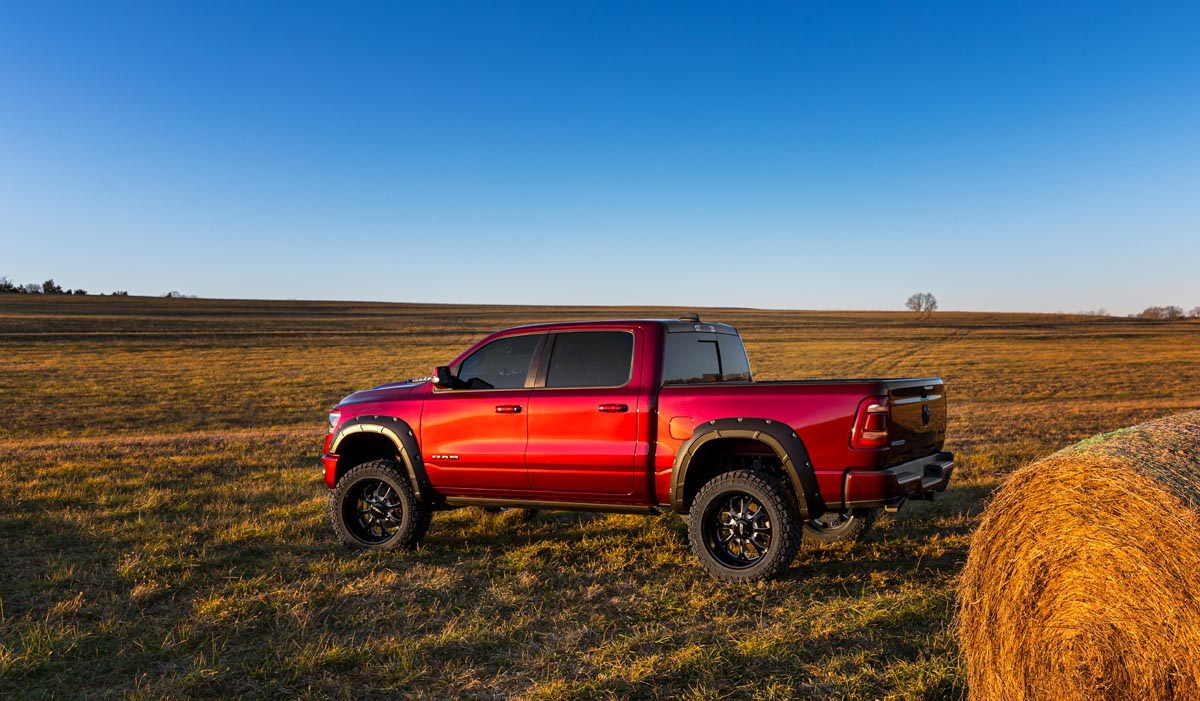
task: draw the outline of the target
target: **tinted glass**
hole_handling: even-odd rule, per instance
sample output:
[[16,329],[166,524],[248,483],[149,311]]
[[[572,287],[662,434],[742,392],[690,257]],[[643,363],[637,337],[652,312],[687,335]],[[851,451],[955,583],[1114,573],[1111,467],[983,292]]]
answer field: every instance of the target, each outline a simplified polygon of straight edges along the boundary
[[740,337],[731,335],[695,332],[666,333],[664,384],[747,381],[751,379],[748,361]]
[[478,350],[461,363],[457,378],[471,389],[511,389],[524,387],[536,347],[541,336],[537,335],[526,335],[501,339],[492,342]]
[[750,367],[744,345],[740,337],[726,334],[717,334],[718,343],[722,368],[722,381],[731,382],[748,382],[752,379]]
[[626,332],[606,332],[582,332],[558,334],[551,355],[546,383],[546,387],[615,387],[625,385],[630,378],[633,350],[633,335]]

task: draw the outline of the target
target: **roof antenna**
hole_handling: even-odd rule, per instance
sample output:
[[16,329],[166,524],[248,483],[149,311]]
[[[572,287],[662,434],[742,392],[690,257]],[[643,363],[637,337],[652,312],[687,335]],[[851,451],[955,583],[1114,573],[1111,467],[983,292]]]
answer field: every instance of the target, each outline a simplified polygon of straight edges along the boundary
[[690,312],[682,315],[677,319],[680,321],[697,322],[701,321],[699,314],[694,312]]

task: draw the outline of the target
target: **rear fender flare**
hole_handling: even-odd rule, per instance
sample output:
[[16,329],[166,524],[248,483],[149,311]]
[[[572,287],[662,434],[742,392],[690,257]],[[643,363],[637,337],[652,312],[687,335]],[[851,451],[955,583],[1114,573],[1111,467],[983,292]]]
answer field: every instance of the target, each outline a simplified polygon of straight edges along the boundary
[[405,467],[418,499],[424,502],[434,501],[435,494],[425,469],[414,433],[409,425],[399,418],[379,415],[369,415],[354,418],[347,421],[340,427],[331,440],[329,454],[338,455],[338,448],[347,437],[359,433],[376,433],[388,438],[395,446],[397,454]]
[[803,519],[819,516],[825,512],[825,507],[806,448],[796,432],[783,423],[769,419],[749,418],[727,418],[708,421],[696,427],[694,435],[682,444],[677,452],[673,470],[670,493],[671,506],[677,513],[684,513],[684,494],[688,469],[697,451],[710,441],[728,438],[741,438],[759,441],[770,447],[781,461],[782,469],[794,488],[797,507]]

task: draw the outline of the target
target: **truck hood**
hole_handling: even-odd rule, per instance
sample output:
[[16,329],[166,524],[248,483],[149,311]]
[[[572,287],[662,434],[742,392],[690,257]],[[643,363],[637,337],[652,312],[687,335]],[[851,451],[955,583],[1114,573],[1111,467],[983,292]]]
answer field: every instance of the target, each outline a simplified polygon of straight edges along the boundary
[[415,393],[417,389],[427,384],[428,380],[407,381],[390,383],[352,393],[341,400],[338,405],[342,405],[381,401],[391,401],[405,398]]

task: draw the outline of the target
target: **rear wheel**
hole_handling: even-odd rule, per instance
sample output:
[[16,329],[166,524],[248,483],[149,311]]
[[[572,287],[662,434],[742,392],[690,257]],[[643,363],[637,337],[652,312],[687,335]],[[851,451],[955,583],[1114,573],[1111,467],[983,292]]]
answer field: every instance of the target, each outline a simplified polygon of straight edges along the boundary
[[778,480],[764,473],[750,470],[738,470],[718,475],[702,487],[689,511],[688,528],[691,547],[703,567],[713,576],[724,581],[749,582],[774,578],[783,572],[795,557],[799,544],[799,520],[786,488]]
[[431,510],[418,500],[402,466],[394,460],[378,460],[356,466],[344,475],[330,497],[329,515],[335,531],[344,543],[353,547],[369,549],[408,548],[415,547],[427,531],[431,520]]
[[881,510],[877,508],[860,508],[841,513],[828,512],[819,517],[805,522],[803,526],[803,539],[807,542],[829,544],[846,541],[859,541],[868,534],[878,517]]

